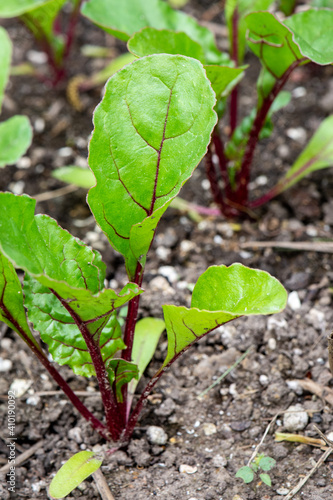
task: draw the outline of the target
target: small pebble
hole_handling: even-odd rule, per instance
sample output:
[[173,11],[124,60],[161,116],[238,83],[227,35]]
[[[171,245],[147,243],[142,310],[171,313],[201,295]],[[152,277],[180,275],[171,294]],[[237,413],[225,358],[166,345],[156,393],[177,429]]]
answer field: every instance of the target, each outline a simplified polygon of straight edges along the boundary
[[26,401],[26,404],[33,406],[37,406],[41,400],[40,396],[36,395],[31,395],[33,396],[28,397]]
[[263,386],[267,386],[269,383],[269,379],[267,375],[261,374],[263,375],[260,375],[259,379],[259,383]]
[[197,472],[197,466],[193,466],[186,464],[181,464],[179,468],[179,472],[189,474],[193,474]]
[[30,387],[32,384],[32,380],[22,379],[14,379],[10,387],[10,390],[14,392],[16,397],[18,398],[22,396]]
[[226,467],[227,465],[227,459],[223,456],[219,454],[216,454],[212,459],[212,463],[214,467],[219,468]]
[[42,52],[34,50],[29,50],[26,55],[27,59],[32,63],[38,65],[44,64],[47,63],[47,54],[44,52]]
[[168,279],[169,282],[172,283],[176,282],[178,280],[179,276],[177,272],[174,267],[170,266],[161,266],[158,270],[159,274]]
[[209,436],[214,434],[217,432],[217,428],[215,424],[211,423],[203,423],[202,426],[203,431],[206,436]]
[[302,430],[305,428],[308,422],[308,414],[304,410],[302,406],[298,404],[289,407],[283,418],[283,424],[286,429],[291,432]]
[[[81,428],[77,427],[72,427],[68,432],[68,438],[75,441],[76,443],[81,444],[83,441]],[[95,451],[97,450],[92,450]]]
[[168,437],[166,433],[163,428],[156,426],[149,426],[147,430],[147,437],[149,441],[151,444],[164,445],[167,443]]
[[289,294],[287,303],[290,308],[294,311],[295,311],[301,308],[301,304],[299,296],[297,292],[298,291],[293,291]]
[[287,129],[286,134],[289,138],[298,142],[302,144],[304,144],[307,138],[307,134],[305,129],[301,127],[297,127],[295,128],[291,128]]
[[8,359],[6,359],[0,358],[0,372],[5,372],[9,371],[12,367],[12,361]]
[[278,495],[285,496],[289,493],[289,489],[282,487],[278,489],[277,488],[276,492]]
[[17,168],[22,169],[26,169],[30,168],[31,164],[31,160],[29,157],[23,156],[18,160],[16,164]]

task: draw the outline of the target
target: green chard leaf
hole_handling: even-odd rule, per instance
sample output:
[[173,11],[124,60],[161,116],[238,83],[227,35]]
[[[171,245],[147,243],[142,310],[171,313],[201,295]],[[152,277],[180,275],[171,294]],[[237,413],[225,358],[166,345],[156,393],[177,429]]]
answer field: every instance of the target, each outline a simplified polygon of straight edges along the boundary
[[[77,326],[67,310],[61,304],[57,298],[45,287],[26,273],[24,282],[25,306],[28,311],[28,316],[35,329],[40,332],[42,340],[49,346],[49,351],[55,361],[61,365],[68,364],[77,375],[90,376],[95,375],[94,367],[85,342]],[[121,335],[121,329],[117,320],[116,310],[88,323],[87,326],[92,336],[98,341],[101,351],[103,361],[108,365],[109,361],[117,352],[125,348]],[[119,295],[127,301],[129,296],[128,291],[132,285],[128,284]],[[88,315],[93,317],[94,310]],[[84,308],[89,307],[88,303]]]
[[0,68],[0,110],[1,112],[2,103],[6,86],[8,81],[10,70],[11,59],[12,49],[12,45],[9,37],[6,31],[0,26],[0,59],[1,63]]
[[193,290],[191,308],[168,305],[163,306],[163,310],[168,338],[168,352],[162,367],[164,367],[180,353],[201,337],[223,324],[241,316],[276,313],[282,310],[286,305],[287,295],[286,291],[280,283],[266,272],[252,269],[236,263],[229,267],[223,266],[212,266],[200,276]]
[[5,256],[0,253],[0,320],[7,324],[11,328],[18,333],[21,338],[30,345],[34,345],[39,351],[41,350],[38,344],[34,338],[31,332],[27,322],[25,311],[23,304],[23,298],[22,287],[15,270],[13,266]]
[[192,40],[189,36],[182,32],[177,32],[169,30],[158,30],[154,28],[147,27],[136,33],[132,36],[128,42],[128,50],[138,57],[141,57],[154,54],[163,53],[188,56],[197,59],[203,63],[204,61],[204,53],[200,44]]
[[108,238],[112,246],[124,256],[129,277],[133,279],[138,262],[144,264],[158,221],[185,181],[189,178],[206,151],[216,119],[214,110],[215,98],[200,61],[182,56],[159,54],[141,58],[115,74],[107,83],[104,97],[94,114],[94,129],[89,148],[89,165],[94,173],[97,183],[88,193],[88,202],[97,222]]
[[241,80],[244,76],[244,70],[248,67],[246,66],[235,68],[226,66],[210,65],[205,65],[204,67],[206,71],[207,77],[210,81],[213,89],[217,97],[226,97],[230,94],[233,89]]
[[112,384],[115,382],[117,402],[123,403],[122,386],[125,384],[127,384],[135,379],[139,379],[139,373],[137,365],[134,363],[126,361],[123,359],[119,359],[113,358],[106,363],[110,384]]
[[309,10],[295,14],[284,20],[283,23],[293,34],[293,40],[298,46],[302,54],[310,60],[320,65],[332,64],[333,60],[333,10],[325,9],[309,9]]
[[213,34],[206,28],[199,25],[195,19],[181,12],[172,9],[165,1],[159,0],[146,0],[142,1],[134,0],[123,0],[120,2],[117,0],[89,0],[83,4],[81,12],[93,22],[109,33],[122,40],[126,41],[135,33],[139,31],[143,28],[150,27],[162,30],[172,30],[185,33],[195,42],[201,45],[205,55],[205,60],[206,64],[227,64],[230,60],[227,55],[220,52],[216,47]]
[[32,129],[28,118],[22,115],[18,115],[9,119],[4,122],[0,123],[0,167],[3,167],[7,165],[14,164],[26,151],[30,145],[32,140]]
[[99,469],[102,464],[102,460],[95,458],[96,454],[95,452],[86,451],[82,451],[72,456],[59,470],[51,482],[49,489],[49,493],[52,498],[59,499],[66,497],[69,494],[87,478],[97,470]]
[[2,215],[0,222],[0,248],[4,255],[12,262],[15,267],[23,269],[45,287],[52,290],[68,303],[74,312],[84,321],[90,321],[98,316],[109,314],[116,308],[122,306],[134,296],[142,292],[138,286],[130,283],[123,295],[118,296],[113,290],[104,289],[105,267],[98,252],[92,249],[56,224],[55,220],[45,215],[34,215],[35,200],[25,195],[19,196],[9,193],[0,193],[0,207]]
[[42,5],[46,4],[51,0],[11,0],[7,2],[1,2],[0,9],[0,18],[8,18],[15,17],[21,15],[26,12]]

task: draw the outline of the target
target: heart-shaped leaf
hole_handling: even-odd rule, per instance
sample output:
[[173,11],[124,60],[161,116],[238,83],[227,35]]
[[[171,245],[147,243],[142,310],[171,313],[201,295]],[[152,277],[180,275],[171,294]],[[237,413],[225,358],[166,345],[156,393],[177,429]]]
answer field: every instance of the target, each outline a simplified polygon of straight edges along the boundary
[[103,99],[94,114],[94,129],[89,150],[89,163],[98,183],[89,191],[88,202],[96,220],[115,249],[124,255],[129,277],[133,279],[138,261],[143,262],[152,240],[157,223],[171,201],[175,197],[206,151],[212,130],[216,122],[216,115],[214,111],[215,97],[200,61],[182,56],[159,54],[145,57],[122,69],[108,81]]
[[7,165],[14,164],[26,151],[30,145],[32,140],[32,129],[27,116],[17,115],[0,124],[0,167],[3,167]]
[[165,320],[168,339],[168,351],[163,368],[176,358],[194,342],[219,326],[241,316],[276,313],[282,310],[286,305],[287,295],[286,291],[280,283],[266,272],[248,268],[240,264],[234,264],[230,267],[222,266],[212,266],[200,276],[193,290],[191,308],[173,306],[169,305],[163,306]]

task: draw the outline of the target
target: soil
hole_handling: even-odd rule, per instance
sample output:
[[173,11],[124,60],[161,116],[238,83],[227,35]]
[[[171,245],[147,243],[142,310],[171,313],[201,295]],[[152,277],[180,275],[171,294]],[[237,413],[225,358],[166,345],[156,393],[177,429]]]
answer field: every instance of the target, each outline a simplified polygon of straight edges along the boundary
[[[129,447],[105,458],[102,471],[116,500],[176,499],[201,500],[280,500],[308,473],[323,454],[323,450],[304,444],[274,442],[274,431],[284,431],[284,412],[292,405],[299,404],[308,417],[298,429],[300,434],[319,438],[313,423],[326,435],[333,430],[332,406],[322,397],[315,396],[291,381],[306,379],[328,388],[333,385],[333,378],[329,370],[326,338],[333,321],[331,284],[333,277],[331,253],[278,248],[279,242],[311,242],[332,240],[333,173],[328,169],[312,175],[256,213],[256,220],[228,222],[221,217],[207,218],[195,223],[188,214],[169,209],[161,222],[147,266],[140,315],[161,317],[161,304],[189,305],[191,285],[208,266],[238,262],[268,271],[282,282],[290,294],[289,306],[275,316],[240,319],[219,329],[200,341],[165,374],[150,397]],[[108,266],[108,278],[114,288],[121,288],[126,280],[122,258],[112,250],[90,216],[83,189],[57,197],[54,190],[65,186],[51,175],[55,168],[64,165],[85,163],[93,109],[100,100],[101,87],[82,94],[83,112],[76,111],[67,99],[65,83],[54,89],[30,77],[12,77],[4,103],[2,119],[19,112],[28,115],[34,127],[33,144],[23,159],[0,172],[0,189],[37,196],[51,192],[50,200],[37,202],[37,211],[51,215],[65,228],[99,250]],[[16,401],[17,455],[43,440],[37,451],[16,470],[16,493],[11,496],[4,481],[0,486],[0,498],[47,499],[47,485],[63,462],[82,449],[106,450],[105,444],[71,406],[42,368],[22,341],[3,324],[1,331],[0,411],[3,428],[7,427],[7,392],[13,383],[26,384],[26,390]],[[297,71],[288,86],[295,98],[276,118],[272,137],[262,143],[257,153],[252,186],[255,196],[272,185],[295,159],[320,122],[333,108],[333,69],[309,67]],[[79,53],[83,44],[106,45],[116,52],[125,48],[82,19],[69,63],[69,78],[83,72],[89,74],[104,66],[105,60],[88,60]],[[278,415],[259,451],[275,459],[277,463],[270,473],[273,487],[264,486],[258,479],[248,486],[235,477],[237,470],[247,462],[262,438],[268,425]],[[298,500],[328,500],[333,498],[333,462],[327,459],[294,498]],[[74,376],[70,369],[63,367],[59,370],[75,391],[84,391],[84,403],[100,418],[104,418],[96,381]],[[38,50],[29,34],[14,21],[5,21],[5,25],[15,45],[14,62],[20,62],[27,56],[33,58]],[[211,199],[201,164],[182,192],[182,196],[192,202],[208,206]],[[221,13],[213,2],[193,2],[185,7],[201,19],[221,23]],[[245,114],[254,104],[256,67],[250,71],[251,86],[242,86],[241,108]],[[90,477],[67,498],[100,498],[94,481]],[[166,445],[150,443],[146,431],[153,425],[164,429],[167,435]],[[245,359],[201,399],[197,396],[250,349]],[[167,344],[164,337],[144,378],[153,374],[165,356]],[[5,430],[0,445],[0,464],[8,463]],[[273,242],[272,247],[263,249],[256,247],[255,241]],[[218,39],[222,47],[227,41]]]

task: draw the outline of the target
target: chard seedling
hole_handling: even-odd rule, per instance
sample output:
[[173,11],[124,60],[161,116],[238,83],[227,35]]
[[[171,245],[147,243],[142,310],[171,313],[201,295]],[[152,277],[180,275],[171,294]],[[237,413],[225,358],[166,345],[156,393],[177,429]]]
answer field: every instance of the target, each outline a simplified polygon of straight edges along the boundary
[[[32,129],[29,121],[27,117],[22,115],[17,115],[9,119],[0,123],[0,167],[15,163],[26,151],[31,144],[32,136]],[[4,96],[4,92],[7,84],[10,71],[11,63],[12,45],[9,37],[6,31],[0,27],[0,59],[1,63],[0,68],[0,112]]]
[[[321,66],[333,63],[332,43],[333,9],[312,9],[291,15],[283,20],[266,10],[272,5],[272,0],[227,0],[225,4],[225,15],[229,32],[230,54],[224,54],[217,49],[212,33],[185,14],[174,10],[161,0],[125,0],[121,2],[114,0],[89,0],[82,5],[82,13],[107,32],[128,43],[128,48],[135,56],[140,57],[155,53],[181,54],[195,58],[204,63],[206,71],[217,97],[216,111],[222,124],[228,108],[227,97],[230,101],[229,106],[228,134],[222,134],[222,128],[219,124],[215,127],[205,160],[207,173],[214,201],[223,215],[230,218],[250,215],[257,208],[281,193],[310,173],[333,165],[333,116],[327,117],[317,129],[309,143],[288,171],[267,193],[256,199],[252,199],[249,189],[253,159],[259,140],[270,136],[273,128],[273,114],[289,103],[291,94],[282,90],[295,69],[311,62]],[[262,67],[257,83],[257,107],[239,121],[239,82],[244,77],[246,68],[243,64],[246,45],[259,58]]]
[[[128,282],[120,292],[105,287],[105,266],[99,253],[92,249],[60,227],[55,220],[45,215],[34,215],[35,201],[26,195],[0,193],[0,265],[0,318],[21,336],[84,418],[116,449],[127,444],[149,395],[165,371],[198,340],[220,326],[241,316],[276,313],[286,305],[286,291],[278,281],[265,272],[248,268],[240,264],[211,266],[200,276],[193,290],[191,307],[163,305],[164,322],[158,318],[145,318],[138,321],[140,295],[144,292],[143,283],[146,260],[159,220],[206,152],[216,121],[215,96],[202,64],[196,59],[178,55],[158,54],[141,58],[116,73],[107,83],[104,96],[94,113],[94,128],[89,147],[89,164],[96,180],[95,186],[88,192],[88,203],[96,221],[114,249],[124,256]],[[32,325],[48,348],[53,360],[59,364],[71,367],[75,374],[97,378],[105,413],[105,421],[101,422],[85,407],[59,373],[30,330],[25,311]],[[151,359],[165,325],[169,345],[164,361],[139,396],[134,397],[137,382]],[[127,303],[128,308],[123,330],[118,312]],[[23,290],[14,268],[22,269],[25,273]]]
[[258,474],[262,482],[268,486],[271,486],[271,479],[268,473],[271,469],[275,466],[276,462],[273,458],[266,456],[263,454],[259,454],[249,465],[241,467],[236,473],[235,477],[240,478],[247,484],[252,482],[257,474]]

